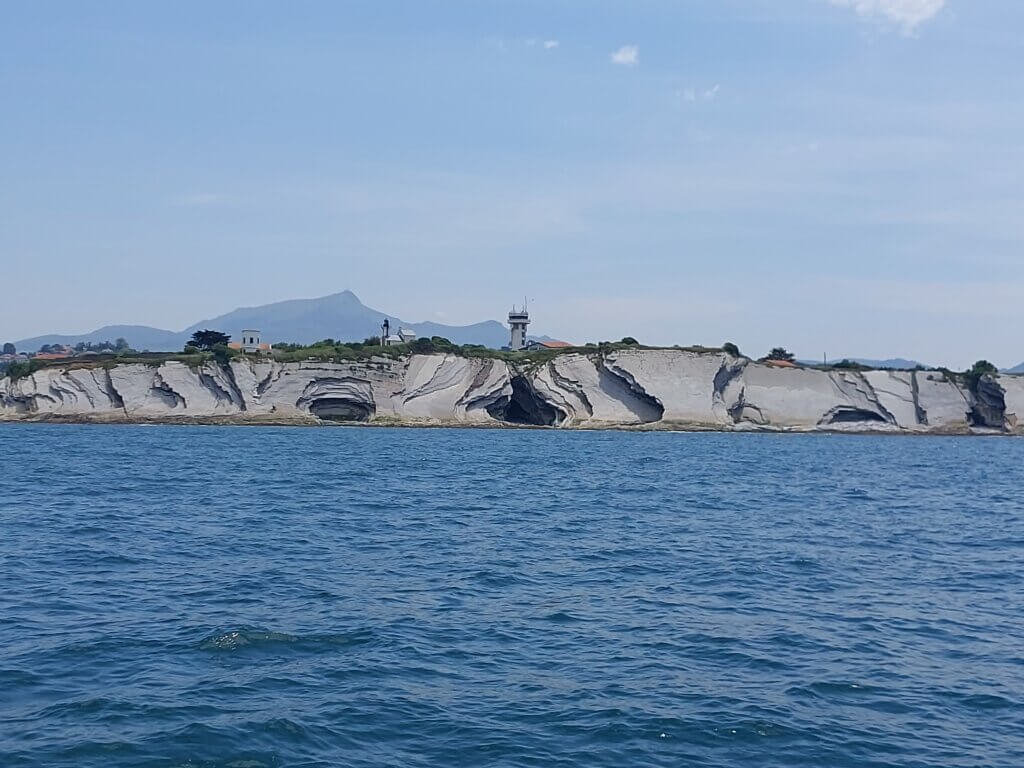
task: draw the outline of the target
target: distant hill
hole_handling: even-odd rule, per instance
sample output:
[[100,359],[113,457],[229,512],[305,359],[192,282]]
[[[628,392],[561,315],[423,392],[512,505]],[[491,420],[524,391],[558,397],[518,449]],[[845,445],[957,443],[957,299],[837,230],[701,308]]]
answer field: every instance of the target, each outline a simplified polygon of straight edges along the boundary
[[1024,374],[1024,361],[1022,363],[1012,368],[1006,369],[1004,371],[1005,373],[1018,374]]
[[[832,364],[846,360],[868,367],[878,369],[912,370],[920,366],[926,368],[930,367],[913,360],[901,358],[896,358],[881,360],[852,357],[829,357],[829,363]],[[820,365],[822,361],[816,361],[806,360],[800,362],[807,365]]]
[[290,342],[308,344],[328,337],[343,341],[360,341],[379,332],[384,317],[390,318],[393,330],[400,326],[412,329],[420,336],[443,336],[458,344],[478,344],[499,349],[508,342],[508,331],[500,322],[492,320],[465,326],[452,326],[430,322],[414,323],[399,319],[396,315],[367,307],[350,291],[346,291],[314,299],[289,300],[256,307],[239,308],[223,315],[198,322],[179,332],[170,331],[144,326],[107,326],[85,334],[39,336],[14,342],[19,351],[33,351],[45,344],[63,344],[74,345],[80,342],[100,342],[123,337],[136,349],[154,351],[176,351],[181,349],[194,331],[206,328],[220,330],[236,338],[244,328],[260,329],[263,338],[273,343]]
[[34,337],[15,342],[16,348],[23,353],[37,350],[44,345],[60,344],[73,346],[79,342],[96,343],[107,341],[115,342],[117,338],[125,338],[131,346],[139,350],[162,351],[175,351],[181,349],[184,343],[182,334],[146,326],[132,325],[115,325],[103,327],[88,333],[73,335],[52,334]]

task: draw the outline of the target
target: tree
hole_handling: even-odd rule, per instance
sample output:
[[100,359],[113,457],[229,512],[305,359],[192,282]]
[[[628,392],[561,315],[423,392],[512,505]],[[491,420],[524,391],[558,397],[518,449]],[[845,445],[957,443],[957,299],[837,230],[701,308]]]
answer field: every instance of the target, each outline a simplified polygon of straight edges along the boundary
[[987,360],[978,360],[965,374],[966,381],[969,391],[978,394],[979,384],[985,376],[995,376],[998,372],[998,368]]
[[39,348],[38,352],[45,354],[52,352],[52,346],[48,344],[44,344]]
[[770,360],[792,362],[795,360],[795,356],[782,347],[774,347],[768,354],[765,359]]
[[741,355],[740,350],[736,344],[732,342],[727,342],[722,345],[723,351],[730,355],[734,357],[740,357]]
[[411,351],[416,354],[430,354],[437,351],[435,343],[430,339],[422,337],[412,341],[409,346]]
[[871,369],[867,366],[845,358],[838,362],[832,363],[832,367],[836,369],[861,370],[869,370]]
[[205,329],[200,331],[194,332],[188,344],[206,350],[210,350],[219,345],[226,345],[230,339],[230,336],[218,331]]
[[621,344],[632,345],[638,345],[639,343],[635,338],[630,336],[627,336],[621,339]]
[[213,356],[216,361],[222,365],[227,365],[233,355],[232,352],[225,343],[220,343],[213,346],[212,349]]
[[454,352],[459,348],[447,338],[435,335],[430,338],[430,340],[436,351],[443,352]]
[[998,368],[993,364],[986,360],[978,360],[972,367],[968,373],[979,375],[977,376],[994,375],[998,373]]
[[16,346],[12,343],[8,342],[3,344],[3,354],[8,355],[12,355],[16,354]]
[[118,337],[115,341],[114,345],[114,349],[119,352],[126,351],[130,348],[128,343],[126,339],[122,337]]

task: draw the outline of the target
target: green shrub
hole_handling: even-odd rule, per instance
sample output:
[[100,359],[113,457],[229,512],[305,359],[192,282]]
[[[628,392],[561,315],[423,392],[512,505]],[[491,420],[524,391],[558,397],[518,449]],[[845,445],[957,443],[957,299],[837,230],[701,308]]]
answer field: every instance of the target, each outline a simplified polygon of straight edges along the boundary
[[982,379],[986,376],[993,376],[998,374],[998,368],[987,360],[979,360],[963,375],[968,388],[971,392],[977,394],[979,385]]
[[217,344],[212,349],[212,353],[213,357],[219,364],[224,365],[228,364],[231,359],[240,356],[239,352],[230,348],[225,344]]
[[774,347],[764,359],[769,360],[791,362],[795,361],[795,356],[783,347]]
[[31,360],[22,362],[13,362],[7,367],[5,375],[12,381],[14,381],[27,376],[34,372],[38,367]]
[[836,369],[863,370],[871,370],[868,366],[846,359],[831,364],[831,367]]

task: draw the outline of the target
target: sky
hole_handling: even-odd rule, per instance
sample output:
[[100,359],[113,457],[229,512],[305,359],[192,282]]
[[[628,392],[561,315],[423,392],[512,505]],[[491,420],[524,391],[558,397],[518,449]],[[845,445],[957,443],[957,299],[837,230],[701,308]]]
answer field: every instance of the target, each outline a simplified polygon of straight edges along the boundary
[[1024,4],[1017,0],[459,0],[239,1],[154,3],[42,0],[4,4],[0,27],[0,341],[130,322],[176,330],[235,308],[352,289],[365,303],[408,320],[459,324],[503,318],[513,303],[529,298],[534,332],[581,343],[632,336],[647,344],[735,344],[752,357],[780,344],[804,358],[902,356],[962,369],[982,357],[1006,367],[1024,361]]

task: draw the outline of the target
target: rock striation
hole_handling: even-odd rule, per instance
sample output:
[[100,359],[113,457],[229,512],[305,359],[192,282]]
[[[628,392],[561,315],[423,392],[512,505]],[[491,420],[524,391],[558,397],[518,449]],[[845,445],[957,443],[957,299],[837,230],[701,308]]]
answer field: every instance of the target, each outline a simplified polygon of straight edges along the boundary
[[935,371],[857,371],[775,367],[720,352],[676,349],[626,349],[600,354],[565,353],[540,364],[519,367],[497,358],[468,358],[449,354],[415,355],[399,360],[381,357],[355,362],[281,362],[243,359],[223,365],[212,362],[194,367],[176,361],[111,366],[53,366],[14,380],[0,378],[0,420],[55,420],[133,422],[345,423],[477,425],[534,425],[567,428],[630,428],[801,431],[880,431],[926,433],[1024,432],[1024,376],[985,376],[969,389]]

